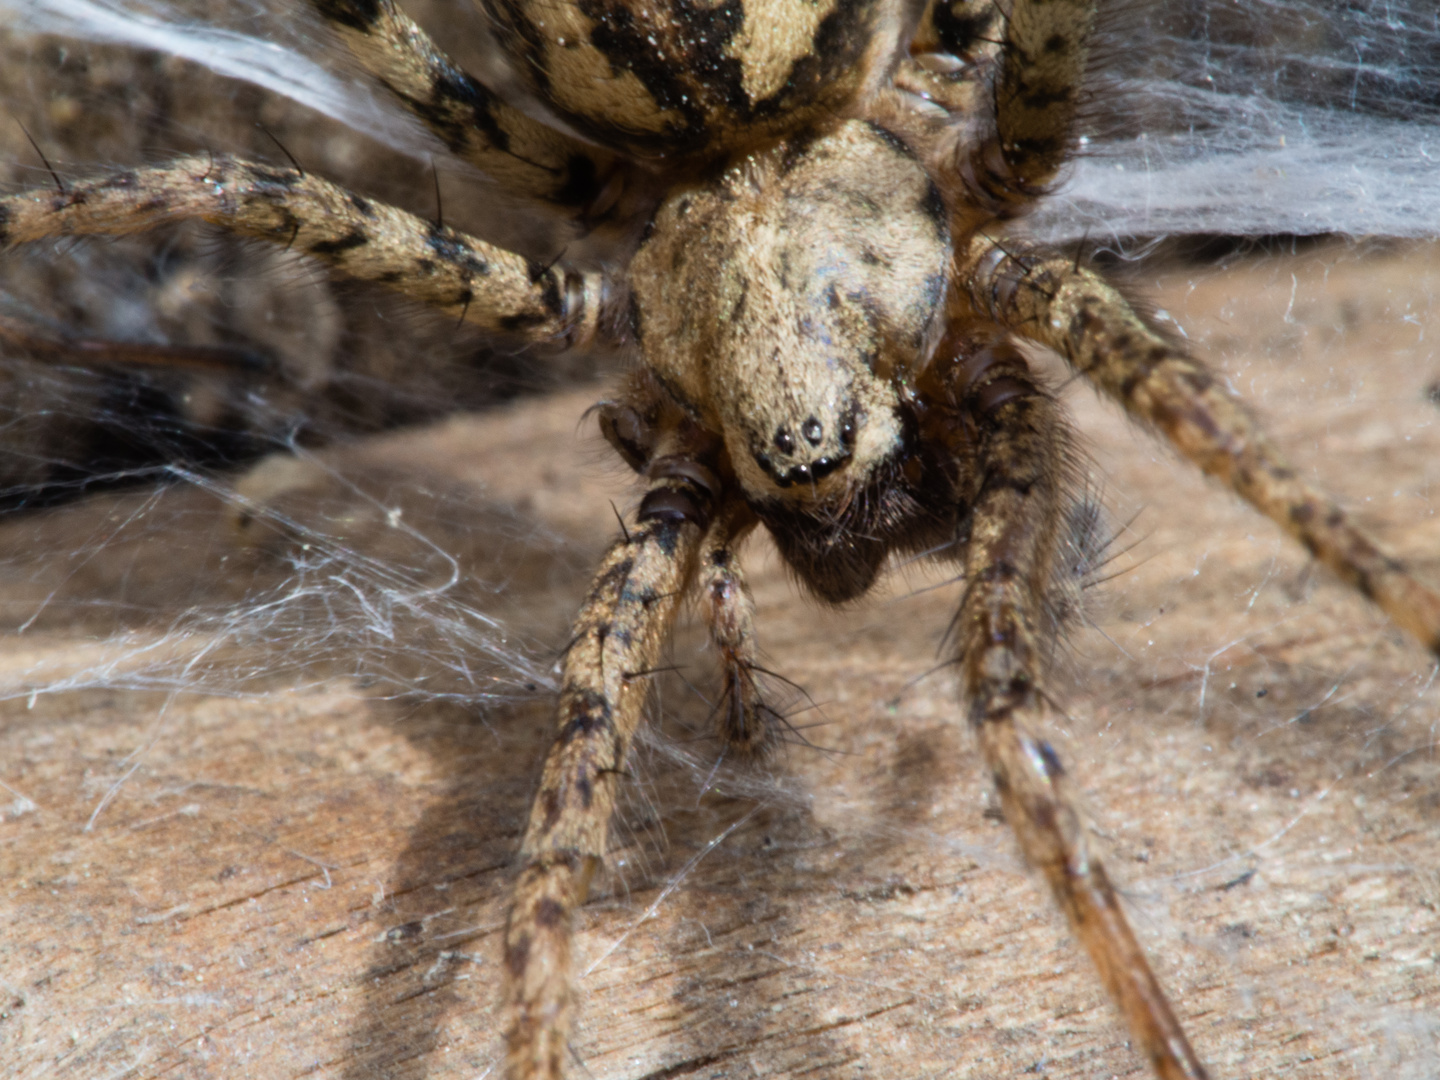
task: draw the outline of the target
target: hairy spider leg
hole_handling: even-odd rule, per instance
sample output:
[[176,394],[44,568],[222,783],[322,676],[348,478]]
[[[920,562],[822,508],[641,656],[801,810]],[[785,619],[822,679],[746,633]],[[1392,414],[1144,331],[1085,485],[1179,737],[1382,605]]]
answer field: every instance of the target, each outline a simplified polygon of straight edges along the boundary
[[723,684],[716,708],[716,731],[725,747],[748,757],[762,757],[774,746],[783,718],[766,703],[757,680],[757,648],[754,624],[754,602],[738,559],[740,545],[757,522],[753,514],[743,502],[732,503],[707,534],[699,561],[696,592],[698,607],[720,659]]
[[365,70],[376,78],[453,152],[490,176],[510,195],[547,202],[572,215],[590,217],[603,212],[616,194],[607,188],[615,162],[613,155],[526,116],[449,59],[425,32],[389,0],[311,0],[315,11],[334,27]]
[[1135,417],[1154,428],[1204,472],[1219,479],[1297,539],[1318,560],[1374,602],[1398,625],[1431,651],[1440,655],[1440,594],[1418,581],[1401,561],[1391,556],[1351,521],[1335,501],[1297,476],[1239,397],[1173,340],[1149,325],[1118,289],[1090,270],[1076,267],[1071,259],[1053,252],[1006,250],[986,237],[976,237],[961,260],[974,270],[961,275],[970,283],[972,302],[1015,332],[1053,349]]
[[[728,500],[706,534],[695,585],[697,604],[721,663],[723,684],[714,715],[718,736],[727,748],[749,757],[762,757],[771,749],[784,718],[765,703],[756,675],[758,651],[754,626],[754,603],[739,560],[739,548],[758,523],[755,513],[742,499]],[[596,408],[602,432],[619,455],[640,474],[646,472],[653,457],[658,432],[679,422],[673,402],[654,377],[641,372],[632,373],[621,399],[602,402]]]
[[[1048,188],[1071,154],[1096,8],[1095,0],[1014,0],[1005,21],[993,86],[994,125],[984,138],[964,145],[952,167],[966,186],[969,199],[954,200],[959,215],[978,215],[991,219],[1011,219],[1024,213]],[[964,235],[981,224],[979,220],[953,222],[954,235]]]
[[1045,593],[1051,581],[1064,517],[1068,438],[1057,404],[1033,382],[1019,350],[1003,341],[954,367],[957,401],[975,423],[978,496],[974,503],[969,539],[962,557],[966,587],[953,628],[969,715],[1010,825],[1031,865],[1040,870],[1138,1041],[1162,1080],[1198,1080],[1205,1075],[1124,916],[1102,864],[1089,847],[1063,767],[1053,749],[1026,729],[1026,719],[1042,720],[1052,710],[1039,677],[1044,655]]
[[504,962],[508,985],[506,1080],[562,1080],[567,1049],[572,991],[571,952],[574,910],[585,900],[590,877],[605,855],[607,834],[630,745],[641,721],[653,671],[681,603],[695,576],[697,557],[713,513],[714,493],[680,469],[653,478],[634,525],[606,554],[577,617],[564,665],[555,738],[545,763],[521,848],[522,861],[505,930]]
[[540,267],[514,253],[388,205],[353,194],[330,182],[292,169],[281,169],[220,155],[194,155],[164,165],[125,171],[71,184],[63,194],[38,190],[0,198],[0,247],[62,236],[131,234],[174,221],[200,219],[241,235],[277,243],[317,258],[348,277],[389,285],[408,297],[450,312],[486,330],[565,345],[587,342],[597,326],[599,286],[591,278],[556,267]]

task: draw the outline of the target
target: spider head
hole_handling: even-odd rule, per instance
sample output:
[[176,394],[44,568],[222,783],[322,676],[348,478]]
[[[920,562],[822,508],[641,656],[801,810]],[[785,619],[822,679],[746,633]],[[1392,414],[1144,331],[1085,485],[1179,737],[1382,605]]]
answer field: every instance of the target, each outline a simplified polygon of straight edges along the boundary
[[800,136],[735,162],[706,184],[677,191],[661,206],[632,265],[632,324],[648,367],[692,415],[723,437],[738,482],[757,509],[775,502],[823,511],[847,504],[883,465],[903,452],[904,432],[897,389],[929,356],[944,299],[950,245],[945,210],[931,179],[903,143],[876,125],[852,120],[823,135]]

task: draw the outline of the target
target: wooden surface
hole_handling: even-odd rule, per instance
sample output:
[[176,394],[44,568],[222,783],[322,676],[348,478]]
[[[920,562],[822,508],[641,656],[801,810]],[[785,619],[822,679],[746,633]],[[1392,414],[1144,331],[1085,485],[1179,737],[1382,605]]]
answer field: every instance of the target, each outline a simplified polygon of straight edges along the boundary
[[[545,681],[586,570],[633,491],[580,416],[593,389],[329,453],[294,477],[276,468],[248,481],[289,523],[237,531],[234,499],[195,484],[108,496],[0,525],[0,994],[0,1068],[11,1077],[495,1077],[500,933],[512,859],[550,727]],[[640,752],[612,864],[583,913],[576,1077],[1140,1077],[1144,1070],[1060,920],[1020,866],[991,802],[937,650],[958,589],[941,574],[909,568],[866,605],[835,613],[797,596],[763,543],[748,553],[768,664],[810,691],[792,717],[805,738],[765,771],[713,767],[716,748],[704,735],[709,661],[693,627],[681,633],[657,704],[661,733]],[[1181,1016],[1216,1076],[1425,1077],[1440,1074],[1440,775],[1432,662],[1249,512],[1193,475],[1077,385],[1065,391],[1092,452],[1094,480],[1121,526],[1111,580],[1091,592],[1093,625],[1073,634],[1063,686],[1072,722],[1053,738],[1083,785],[1092,827]],[[1440,414],[1425,389],[1440,373],[1440,250],[1370,254],[1335,248],[1213,272],[1172,271],[1159,283],[1158,302],[1268,416],[1283,444],[1430,578],[1440,581]],[[518,676],[486,659],[485,613],[506,620],[509,648],[539,659]]]

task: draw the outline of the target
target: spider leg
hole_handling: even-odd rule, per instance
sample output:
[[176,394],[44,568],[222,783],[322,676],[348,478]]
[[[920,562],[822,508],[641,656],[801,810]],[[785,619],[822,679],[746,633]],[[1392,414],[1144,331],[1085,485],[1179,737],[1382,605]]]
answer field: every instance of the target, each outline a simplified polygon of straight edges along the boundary
[[1042,718],[1051,708],[1037,677],[1044,655],[1045,597],[1063,519],[1066,433],[1056,405],[1031,379],[1021,354],[1004,341],[960,362],[954,369],[955,397],[979,431],[976,464],[979,487],[963,561],[967,586],[953,627],[970,718],[1010,824],[1029,862],[1040,870],[1157,1074],[1163,1078],[1199,1078],[1205,1075],[1124,916],[1102,864],[1088,846],[1065,772],[1053,750],[1026,727],[1026,720]]
[[450,60],[426,33],[389,0],[311,0],[316,12],[335,28],[365,70],[378,79],[454,153],[475,165],[513,194],[544,200],[572,213],[595,217],[607,209],[617,192],[606,188],[615,157],[530,117],[509,104]]
[[274,242],[317,258],[349,277],[386,284],[411,298],[452,313],[490,331],[519,335],[528,340],[575,344],[588,340],[598,321],[598,286],[594,280],[558,267],[540,267],[511,252],[385,204],[366,199],[318,177],[218,155],[201,155],[70,184],[65,192],[34,191],[0,197],[0,247],[62,236],[138,233],[163,222],[197,218],[242,235]]
[[738,502],[729,505],[708,533],[700,555],[697,588],[700,610],[721,661],[724,684],[717,712],[717,731],[724,745],[748,757],[764,756],[777,734],[779,715],[765,703],[756,675],[757,646],[753,622],[754,602],[738,561],[738,546],[757,522],[746,504]]
[[[981,218],[1015,218],[1045,192],[1070,155],[1095,16],[1096,0],[1013,0],[1004,27],[993,84],[994,123],[982,139],[963,142],[955,164],[971,198],[957,201],[959,215],[969,208]],[[986,3],[937,1],[922,22],[921,41],[951,42],[951,47],[978,43],[986,28],[976,29],[974,20],[984,17],[990,26]],[[955,222],[957,236],[981,224],[978,220]]]
[[689,455],[662,455],[650,462],[651,487],[641,504],[637,524],[613,544],[601,564],[576,621],[565,663],[557,713],[558,729],[544,767],[521,849],[522,863],[507,922],[505,948],[509,1010],[507,1080],[560,1080],[566,1055],[571,993],[571,948],[573,913],[585,897],[590,877],[604,856],[607,832],[630,743],[639,724],[653,669],[681,602],[695,576],[697,559],[714,514],[716,484],[712,474]]
[[[725,746],[750,757],[763,756],[777,735],[779,715],[765,703],[756,676],[757,649],[753,622],[754,604],[738,560],[739,547],[758,522],[754,514],[742,500],[728,502],[707,533],[699,561],[696,593],[700,611],[721,661],[723,686],[716,712],[718,734]],[[665,421],[667,410],[673,410],[669,397],[654,378],[639,371],[631,376],[622,401],[608,401],[597,407],[601,430],[618,453],[637,471],[644,473],[652,460],[657,433]]]
[[1118,290],[1099,275],[1054,252],[1009,252],[985,237],[975,237],[964,260],[973,270],[960,270],[977,307],[1017,333],[1052,348],[1134,416],[1155,428],[1206,474],[1217,477],[1296,538],[1319,561],[1375,602],[1395,623],[1440,655],[1440,594],[1417,581],[1403,563],[1388,554],[1351,521],[1336,502],[1297,476],[1241,400],[1179,345],[1150,326]]

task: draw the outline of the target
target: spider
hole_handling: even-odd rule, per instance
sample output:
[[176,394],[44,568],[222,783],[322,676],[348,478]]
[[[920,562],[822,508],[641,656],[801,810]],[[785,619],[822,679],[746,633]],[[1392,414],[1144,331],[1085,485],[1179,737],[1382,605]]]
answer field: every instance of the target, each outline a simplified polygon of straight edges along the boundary
[[506,1074],[514,1080],[563,1076],[571,1021],[573,919],[597,868],[660,651],[683,601],[694,596],[721,660],[726,689],[717,732],[730,753],[761,757],[775,745],[780,720],[761,695],[752,604],[736,555],[748,536],[763,524],[796,577],[818,598],[837,605],[864,595],[892,554],[931,554],[958,564],[966,585],[951,630],[967,715],[1020,848],[1046,880],[1157,1076],[1205,1076],[1134,936],[1075,812],[1071,778],[1041,733],[1057,712],[1045,671],[1059,610],[1065,532],[1074,517],[1073,453],[1063,414],[1019,344],[1043,346],[1283,527],[1432,651],[1440,651],[1440,598],[1351,524],[1342,510],[1289,467],[1233,393],[1099,273],[1026,239],[1020,219],[1054,184],[1079,135],[1094,4],[1079,0],[966,0],[922,9],[870,2],[708,8],[620,3],[550,7],[496,0],[485,7],[517,79],[553,122],[545,124],[462,71],[389,0],[313,0],[362,65],[452,149],[512,193],[630,251],[623,269],[601,273],[559,257],[545,265],[337,187],[305,172],[209,154],[0,199],[0,243],[137,231],[190,217],[307,253],[352,277],[382,283],[488,331],[571,348],[606,340],[630,350],[635,368],[597,411],[604,437],[646,484],[637,512],[605,555],[575,623],[564,666],[555,733],[524,838],[503,947],[509,1005]]

